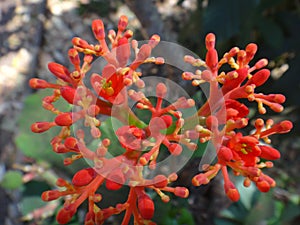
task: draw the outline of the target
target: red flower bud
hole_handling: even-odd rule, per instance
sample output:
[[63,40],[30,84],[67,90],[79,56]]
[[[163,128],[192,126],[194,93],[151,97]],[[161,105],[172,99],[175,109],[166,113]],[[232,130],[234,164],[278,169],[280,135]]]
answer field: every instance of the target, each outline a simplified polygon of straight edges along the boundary
[[84,49],[91,49],[91,47],[88,43],[88,42],[78,37],[74,37],[72,40],[73,45],[76,46],[77,46]]
[[175,195],[182,198],[187,198],[189,195],[189,190],[187,188],[183,187],[175,187],[174,192]]
[[248,72],[248,68],[242,68],[235,71],[229,72],[232,73],[237,73],[237,77],[232,79],[226,79],[222,87],[222,90],[224,94],[236,88],[241,85],[242,82],[247,78]]
[[58,115],[55,119],[55,123],[59,126],[70,126],[76,121],[73,121],[73,117],[71,112],[65,112],[67,113],[62,113]]
[[67,224],[71,219],[76,212],[77,210],[74,206],[74,204],[73,206],[72,204],[67,207],[65,207],[59,210],[58,215],[57,213],[56,219],[59,224]]
[[263,145],[258,147],[261,149],[261,153],[260,157],[267,160],[275,160],[280,158],[280,152],[274,148],[273,148],[269,146]]
[[270,189],[271,188],[269,183],[267,181],[263,180],[262,181],[256,182],[256,185],[259,190],[259,191],[264,192],[268,192]]
[[125,178],[122,170],[121,169],[117,169],[110,174],[109,175],[106,180],[106,188],[109,190],[117,190],[121,188],[124,184],[125,182]]
[[61,79],[66,82],[70,82],[71,78],[70,80],[70,73],[67,68],[62,65],[57,63],[52,62],[48,64],[48,68],[51,72],[53,74],[58,78]]
[[52,190],[48,191],[44,191],[41,196],[42,200],[45,201],[51,201],[59,198],[60,196],[61,198],[61,192],[60,192],[57,190]]
[[35,122],[35,123],[31,125],[31,131],[35,133],[41,133],[46,131],[52,127],[57,125],[53,122]]
[[73,185],[78,186],[85,186],[89,184],[97,175],[96,171],[92,168],[85,168],[87,169],[83,169],[75,173],[72,180]]
[[137,55],[137,60],[142,62],[148,58],[150,56],[151,52],[151,48],[149,44],[146,44],[142,45]]
[[210,33],[206,35],[205,42],[207,50],[214,49],[215,47],[216,38],[214,34],[212,33]]
[[141,215],[144,219],[148,220],[152,219],[152,218],[154,214],[155,207],[152,199],[146,194],[141,194],[143,195],[138,196],[138,208]]
[[69,58],[72,64],[76,66],[79,66],[80,64],[80,58],[78,53],[76,49],[72,48],[68,51]]
[[30,78],[29,85],[30,87],[36,89],[54,88],[58,88],[60,86],[58,85],[49,83],[46,81],[41,79],[33,78],[31,80]]
[[247,81],[247,85],[254,84],[255,84],[256,87],[260,86],[266,82],[269,78],[270,74],[270,71],[267,69],[263,69],[259,71],[254,74],[249,81],[248,83]]
[[64,86],[60,88],[60,92],[62,97],[70,104],[75,104],[74,99],[75,99],[76,91],[74,88],[68,86]]
[[103,20],[94,20],[92,23],[92,28],[94,35],[97,40],[101,40],[105,38],[105,34],[104,25],[102,21]]
[[156,90],[156,94],[158,98],[163,98],[165,97],[167,92],[167,88],[165,84],[161,83],[159,83],[158,85],[157,83]]
[[257,47],[258,48],[256,44],[255,43],[251,43],[247,45],[245,51],[246,49],[246,53],[247,61],[248,61],[252,60],[254,56],[257,51]]
[[128,24],[128,18],[124,15],[122,15],[119,20],[118,25],[118,30],[122,32],[125,30]]
[[152,35],[149,41],[149,46],[150,44],[151,48],[154,48],[160,41],[160,36],[155,34],[153,35]]
[[64,145],[68,148],[72,150],[78,150],[77,142],[78,144],[78,142],[76,138],[72,137],[67,137],[65,140]]
[[207,178],[206,174],[203,174],[201,173],[193,177],[192,182],[193,185],[195,186],[199,186],[203,184],[208,184],[210,180]]
[[208,51],[206,55],[206,61],[205,59],[206,64],[210,69],[213,73],[214,72],[217,70],[218,62],[218,54],[216,50],[215,49],[212,49],[208,50]]
[[164,175],[158,175],[156,176],[155,176],[153,180],[154,184],[155,187],[158,188],[163,188],[167,186],[168,182],[167,176],[166,178]]
[[230,161],[233,157],[232,151],[231,149],[224,146],[222,146],[219,150],[217,154],[219,159],[220,159],[226,162]]
[[170,143],[170,146],[169,144],[168,148],[171,154],[177,156],[181,154],[182,150],[182,146],[180,144],[176,143]]
[[240,195],[237,189],[235,188],[231,188],[227,190],[226,193],[226,194],[231,201],[236,202],[240,199]]
[[87,213],[85,217],[84,224],[85,225],[94,225],[95,223],[94,219],[95,217],[95,213],[92,211],[91,211]]
[[229,199],[235,202],[239,200],[240,196],[240,195],[234,184],[229,180],[226,180],[225,178],[224,183],[225,181],[224,186],[225,192]]

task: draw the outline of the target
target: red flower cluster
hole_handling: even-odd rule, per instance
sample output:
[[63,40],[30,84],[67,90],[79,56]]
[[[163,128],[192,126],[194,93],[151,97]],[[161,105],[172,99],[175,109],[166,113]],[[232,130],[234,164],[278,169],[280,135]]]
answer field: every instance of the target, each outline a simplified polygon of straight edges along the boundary
[[[204,166],[205,173],[200,173],[193,178],[193,184],[196,186],[207,184],[221,169],[224,179],[224,186],[226,194],[232,201],[239,201],[239,193],[229,178],[227,170],[227,166],[231,168],[235,175],[241,175],[245,177],[244,185],[249,186],[252,180],[261,192],[267,192],[270,188],[275,186],[275,181],[260,170],[265,167],[271,167],[274,165],[269,161],[261,161],[261,159],[266,160],[274,160],[280,158],[280,152],[268,145],[271,141],[268,137],[273,134],[279,134],[289,132],[292,128],[292,123],[289,121],[283,121],[274,125],[272,120],[267,120],[266,124],[262,119],[255,120],[255,126],[256,130],[253,134],[245,136],[238,130],[248,125],[248,115],[249,111],[248,107],[237,100],[245,98],[251,102],[255,100],[258,104],[258,111],[262,114],[266,113],[265,105],[269,106],[274,112],[280,112],[284,109],[281,104],[285,101],[285,97],[280,94],[271,94],[267,95],[260,93],[255,93],[255,88],[264,84],[270,76],[270,70],[261,68],[266,66],[268,62],[266,59],[260,59],[253,67],[249,66],[250,61],[252,60],[257,50],[257,46],[254,44],[247,45],[245,50],[241,50],[236,47],[225,53],[221,60],[218,60],[218,55],[215,49],[215,36],[209,33],[206,37],[206,43],[207,53],[205,62],[190,56],[185,56],[185,61],[196,66],[206,66],[205,70],[201,72],[198,69],[195,74],[190,72],[183,73],[183,79],[192,80],[194,85],[198,85],[206,82],[210,82],[210,96],[206,104],[199,109],[198,115],[206,117],[206,126],[211,132],[211,138],[216,147],[218,160],[216,164],[212,166]],[[228,72],[220,71],[220,69],[224,64],[228,64],[233,70]]]
[[[278,113],[283,110],[282,104],[285,99],[283,95],[277,94],[264,95],[255,93],[255,88],[263,84],[271,74],[268,69],[260,69],[267,65],[267,59],[262,59],[250,68],[249,63],[253,58],[257,49],[256,44],[249,44],[244,51],[234,47],[219,60],[215,45],[215,36],[209,33],[206,38],[207,53],[205,62],[187,55],[184,60],[192,65],[206,67],[205,71],[184,72],[182,76],[184,80],[193,80],[192,85],[199,85],[205,82],[210,83],[210,95],[206,103],[192,116],[184,119],[182,109],[195,107],[194,100],[181,97],[166,106],[163,101],[169,91],[166,85],[160,82],[156,86],[155,96],[156,100],[155,104],[141,91],[132,90],[132,85],[142,88],[146,85],[140,78],[142,74],[137,68],[142,64],[147,63],[164,64],[164,59],[151,57],[152,49],[156,47],[160,40],[159,35],[153,35],[148,42],[139,47],[136,40],[129,41],[133,32],[125,29],[129,20],[123,15],[119,21],[117,32],[110,30],[107,36],[111,47],[107,44],[105,29],[102,20],[93,20],[92,29],[98,44],[93,45],[77,37],[73,38],[73,48],[69,50],[69,57],[75,71],[70,71],[62,65],[55,63],[49,63],[48,68],[57,79],[55,84],[39,79],[30,79],[30,86],[36,89],[53,88],[53,95],[45,97],[42,106],[56,115],[54,121],[36,122],[31,126],[31,130],[37,133],[44,132],[55,126],[61,127],[60,133],[52,139],[51,144],[55,153],[71,153],[71,157],[65,158],[64,162],[66,166],[83,157],[95,164],[91,167],[75,172],[71,183],[61,178],[57,180],[57,185],[60,189],[47,191],[42,194],[42,199],[47,202],[64,196],[65,202],[57,215],[57,221],[61,224],[67,224],[83,202],[88,200],[88,211],[85,218],[85,225],[101,224],[112,215],[124,212],[123,225],[127,225],[133,215],[135,224],[156,224],[151,221],[155,210],[154,203],[146,189],[154,190],[165,203],[171,199],[165,192],[170,192],[182,198],[188,197],[188,189],[184,187],[174,187],[168,186],[177,179],[177,173],[162,174],[158,167],[158,155],[167,149],[169,156],[180,157],[185,146],[192,151],[197,150],[197,141],[201,143],[211,140],[215,145],[218,159],[216,164],[204,166],[205,172],[195,176],[192,181],[195,186],[206,184],[221,170],[223,174],[225,191],[229,198],[236,202],[240,195],[228,175],[227,168],[231,167],[236,175],[245,176],[245,186],[249,186],[252,180],[260,191],[266,192],[275,185],[275,181],[260,170],[265,167],[272,167],[272,163],[264,160],[274,160],[280,157],[279,151],[269,146],[270,142],[269,136],[278,133],[284,133],[291,130],[293,124],[287,120],[274,125],[272,120],[265,121],[257,119],[255,123],[256,132],[245,137],[239,129],[248,125],[248,107],[237,100],[244,98],[258,102],[259,113],[266,113],[265,104]],[[109,153],[114,150],[110,138],[101,138],[99,115],[106,115],[115,117],[124,124],[115,131],[123,152],[113,157]],[[103,184],[109,191],[117,191],[125,185],[129,186],[127,201],[107,208],[99,208],[98,204],[104,196],[98,190]],[[148,110],[151,115],[149,122],[142,121],[130,108],[128,104],[129,98],[137,103],[135,107],[140,110]],[[107,62],[100,74],[87,75],[96,57],[101,57]],[[55,102],[61,98],[79,110],[64,113],[55,107]],[[90,149],[86,141],[89,136],[100,141],[96,150]],[[71,128],[78,123],[83,123],[89,130],[82,129],[72,132]],[[220,72],[221,66],[226,63],[234,70],[227,72]],[[152,177],[147,176],[146,170],[159,171]],[[90,82],[90,86],[84,82],[84,78]],[[80,60],[79,52],[85,56]],[[112,113],[113,109],[117,109],[118,113]],[[132,50],[134,55],[132,60]]]

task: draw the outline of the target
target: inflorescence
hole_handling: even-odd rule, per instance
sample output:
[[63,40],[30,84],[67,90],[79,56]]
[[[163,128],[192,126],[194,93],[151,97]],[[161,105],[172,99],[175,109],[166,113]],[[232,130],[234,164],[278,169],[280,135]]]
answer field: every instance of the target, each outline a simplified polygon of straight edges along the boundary
[[[146,83],[141,79],[142,73],[139,67],[144,63],[164,64],[164,59],[160,57],[151,57],[151,52],[160,42],[159,35],[153,35],[148,42],[138,46],[137,40],[131,40],[134,32],[126,29],[128,22],[127,16],[120,16],[117,33],[112,29],[106,34],[102,20],[93,20],[92,29],[98,43],[93,45],[78,37],[72,39],[73,46],[68,53],[70,61],[75,69],[71,71],[64,66],[53,62],[49,63],[48,68],[57,79],[57,83],[50,83],[44,80],[35,78],[30,80],[30,86],[35,89],[53,89],[53,94],[43,99],[42,106],[56,115],[54,121],[35,122],[30,129],[36,133],[42,133],[53,127],[60,127],[60,132],[52,139],[51,144],[54,152],[60,154],[68,153],[64,161],[66,166],[83,157],[93,165],[75,173],[71,182],[61,178],[56,181],[59,189],[46,191],[42,195],[43,201],[51,201],[62,197],[66,201],[56,216],[59,224],[67,224],[84,201],[88,201],[88,211],[85,217],[85,225],[101,224],[112,215],[124,212],[123,225],[128,224],[132,216],[136,224],[155,224],[152,220],[156,206],[147,191],[152,190],[166,203],[171,199],[167,192],[186,199],[190,193],[186,187],[175,187],[170,185],[177,179],[176,171],[165,174],[157,173],[153,178],[146,175],[145,170],[158,171],[158,159],[162,149],[175,157],[180,157],[185,147],[191,151],[197,151],[198,144],[210,141],[215,145],[217,159],[215,163],[203,165],[203,171],[193,177],[192,184],[198,186],[209,183],[221,170],[223,176],[225,193],[233,201],[238,201],[241,196],[228,174],[229,167],[235,175],[244,177],[244,186],[248,187],[253,182],[261,192],[266,192],[275,186],[275,181],[261,170],[274,166],[270,160],[280,159],[280,152],[269,145],[271,141],[268,136],[289,132],[292,128],[292,123],[288,120],[277,123],[270,119],[265,121],[260,118],[254,122],[255,131],[247,136],[241,130],[248,125],[249,107],[239,101],[243,99],[257,103],[259,113],[264,114],[268,111],[265,106],[276,112],[282,112],[285,98],[282,94],[270,94],[256,93],[256,88],[264,84],[270,76],[270,71],[264,68],[268,63],[267,59],[260,59],[253,67],[249,65],[257,50],[257,44],[248,44],[244,50],[234,47],[219,60],[215,46],[215,36],[211,33],[207,35],[205,41],[207,51],[205,61],[186,55],[183,60],[187,63],[199,68],[195,72],[185,71],[182,75],[183,80],[190,81],[195,87],[207,82],[210,87],[209,96],[205,104],[200,107],[193,116],[184,119],[181,110],[196,107],[195,100],[182,97],[166,106],[163,101],[169,90],[162,81],[155,86],[156,102],[151,101],[142,91],[136,91],[132,87],[144,88]],[[114,117],[123,124],[115,133],[123,150],[122,154],[114,155],[110,139],[101,137],[101,115]],[[100,185],[111,191],[120,190],[126,184],[129,188],[127,201],[105,208],[100,208],[98,203],[105,197],[99,191]],[[129,99],[136,102],[135,107],[140,110],[150,111],[151,117],[148,122],[142,121],[128,105]],[[88,75],[94,59],[102,57],[106,63],[101,72]],[[57,99],[63,99],[78,110],[63,112],[54,106]],[[100,141],[97,148],[93,151],[86,142],[88,136]],[[221,71],[222,66],[226,64],[232,69],[228,72]],[[75,124],[84,124],[85,129],[72,129]],[[120,113],[112,113],[114,106]],[[189,120],[193,120],[197,123],[192,126]]]

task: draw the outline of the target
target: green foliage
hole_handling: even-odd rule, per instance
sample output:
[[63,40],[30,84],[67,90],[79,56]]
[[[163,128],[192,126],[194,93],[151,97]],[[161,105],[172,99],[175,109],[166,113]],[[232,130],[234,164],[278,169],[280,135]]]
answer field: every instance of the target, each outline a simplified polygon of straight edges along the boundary
[[[27,97],[24,102],[24,107],[20,117],[18,121],[19,129],[19,133],[15,140],[16,144],[19,149],[24,155],[42,163],[46,163],[56,168],[66,170],[70,172],[74,170],[76,166],[72,165],[67,167],[63,166],[63,161],[64,157],[53,152],[50,143],[51,139],[59,133],[59,128],[55,127],[43,133],[38,134],[31,132],[30,127],[34,122],[41,121],[53,121],[56,115],[42,108],[41,103],[43,97],[53,94],[48,90],[42,90],[44,91],[39,91]],[[66,111],[70,110],[70,106],[63,101],[64,100],[59,100],[55,105],[59,110]]]
[[22,176],[21,172],[17,171],[13,171],[11,170],[5,173],[3,178],[0,182],[0,186],[1,186],[6,189],[12,190],[17,189],[21,187],[23,183],[22,180]]
[[238,186],[241,197],[240,201],[234,203],[228,208],[222,211],[220,217],[215,219],[215,225],[250,225],[257,224],[280,225],[286,225],[297,224],[292,222],[294,219],[300,216],[299,195],[293,196],[285,202],[278,199],[274,199],[274,192],[266,193],[261,193],[252,185],[248,188],[243,187],[242,183],[242,179],[238,179]]
[[194,218],[193,220],[193,216],[191,213],[188,209],[188,203],[186,199],[177,199],[172,196],[172,201],[168,203],[163,203],[159,197],[154,198],[156,207],[154,222],[155,220],[158,224],[177,225],[195,225]]
[[32,181],[25,184],[24,183],[22,194],[23,198],[21,200],[20,205],[20,209],[23,215],[25,215],[37,209],[46,205],[46,202],[42,201],[41,196],[42,192],[48,190],[49,190],[50,187],[44,182],[40,181]]

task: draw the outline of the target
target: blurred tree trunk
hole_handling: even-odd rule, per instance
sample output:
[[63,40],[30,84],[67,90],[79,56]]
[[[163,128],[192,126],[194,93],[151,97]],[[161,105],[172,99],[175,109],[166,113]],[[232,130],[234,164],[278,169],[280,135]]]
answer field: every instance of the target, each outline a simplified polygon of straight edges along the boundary
[[153,1],[145,0],[125,0],[126,3],[132,12],[134,12],[136,16],[139,20],[142,25],[142,33],[145,38],[146,39],[150,39],[151,35],[156,34],[160,35],[161,39],[165,41],[177,41],[174,39],[176,39],[174,35],[172,35],[173,32],[165,26],[160,14],[159,13],[155,4]]

